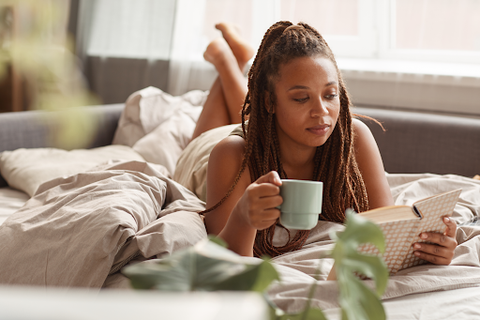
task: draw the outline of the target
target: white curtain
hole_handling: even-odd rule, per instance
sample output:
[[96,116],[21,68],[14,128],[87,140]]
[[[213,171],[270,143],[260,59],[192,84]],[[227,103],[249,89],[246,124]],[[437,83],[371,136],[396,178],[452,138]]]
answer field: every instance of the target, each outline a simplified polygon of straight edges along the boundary
[[170,58],[170,62],[168,88],[168,92],[174,95],[180,95],[192,89],[208,89],[212,82],[211,78],[215,76],[213,70],[202,77],[195,77],[194,69],[201,69],[203,65],[200,54],[206,46],[203,35],[203,31],[205,8],[205,0],[178,0],[175,15],[175,21],[172,34],[172,48]]
[[179,95],[194,89],[208,90],[217,75],[214,67],[203,59],[203,53],[209,42],[215,38],[221,36],[220,32],[214,28],[215,23],[226,21],[233,23],[248,31],[243,35],[254,43],[259,43],[265,30],[275,21],[275,13],[272,9],[278,0],[138,0],[80,0],[76,41],[78,55],[84,63],[84,71],[92,88],[100,97],[103,103],[122,102],[133,91],[149,85],[156,86],[173,95]]
[[176,0],[138,0],[134,1],[124,0],[81,0],[78,12],[78,23],[76,39],[77,54],[83,62],[83,70],[90,84],[91,89],[99,96],[102,103],[115,103],[124,102],[127,97],[135,91],[151,85],[166,90],[169,82],[169,61],[173,50],[172,45],[176,8]]

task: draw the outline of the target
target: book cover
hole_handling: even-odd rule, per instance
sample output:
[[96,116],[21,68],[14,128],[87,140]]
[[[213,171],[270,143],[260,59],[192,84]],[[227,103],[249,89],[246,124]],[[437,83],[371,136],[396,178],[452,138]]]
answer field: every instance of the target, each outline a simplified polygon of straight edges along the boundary
[[[418,242],[424,242],[419,238],[419,234],[423,232],[436,232],[443,233],[446,227],[442,219],[443,216],[451,216],[462,190],[458,189],[423,199],[416,202],[411,206],[396,206],[374,209],[359,214],[372,221],[378,223],[384,234],[386,247],[383,257],[391,275],[395,274],[400,270],[426,263],[427,261],[420,259],[413,254],[413,243]],[[358,248],[361,252],[372,254],[379,254],[378,250],[372,244],[366,244]],[[371,213],[375,211],[373,215]]]

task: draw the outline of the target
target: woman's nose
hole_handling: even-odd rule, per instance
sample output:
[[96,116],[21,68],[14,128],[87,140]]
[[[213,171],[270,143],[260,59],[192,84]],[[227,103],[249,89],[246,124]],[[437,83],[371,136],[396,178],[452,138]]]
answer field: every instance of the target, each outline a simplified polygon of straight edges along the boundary
[[322,116],[329,113],[327,106],[327,104],[323,101],[322,97],[318,97],[314,102],[312,106],[311,112],[311,116],[314,117]]

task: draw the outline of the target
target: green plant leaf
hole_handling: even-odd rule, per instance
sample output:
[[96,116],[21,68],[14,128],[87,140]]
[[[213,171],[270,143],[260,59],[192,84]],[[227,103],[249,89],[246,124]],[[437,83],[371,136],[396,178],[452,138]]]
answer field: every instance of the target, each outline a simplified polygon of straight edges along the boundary
[[327,320],[327,319],[321,309],[311,307],[299,313],[293,314],[289,314],[285,313],[280,309],[270,306],[270,319],[275,320]]
[[208,239],[212,242],[216,243],[216,244],[221,246],[225,248],[227,248],[227,243],[221,238],[216,236],[208,235]]
[[251,291],[262,292],[267,289],[267,288],[273,280],[280,280],[277,272],[270,262],[265,260],[259,264],[247,266],[244,271],[225,280],[214,287],[215,290],[246,290]]
[[163,291],[203,291],[226,290],[247,290],[264,291],[273,280],[278,279],[278,274],[269,261],[247,260],[209,239],[201,241],[194,246],[177,252],[163,259],[157,259],[143,262],[125,268],[121,271],[129,278],[133,287],[137,289],[155,289]]
[[[340,294],[339,303],[342,309],[342,319],[385,319],[385,313],[380,298],[386,287],[388,280],[388,270],[383,260],[380,256],[375,256],[364,254],[358,251],[358,246],[368,243],[375,244],[381,253],[385,251],[385,243],[383,234],[380,228],[374,223],[358,215],[352,210],[347,210],[346,215],[347,216],[345,230],[336,234],[332,234],[332,238],[336,239],[336,243],[332,255],[335,260],[335,267]],[[374,280],[375,284],[375,292],[366,286],[364,282],[359,279],[359,276],[365,276]]]

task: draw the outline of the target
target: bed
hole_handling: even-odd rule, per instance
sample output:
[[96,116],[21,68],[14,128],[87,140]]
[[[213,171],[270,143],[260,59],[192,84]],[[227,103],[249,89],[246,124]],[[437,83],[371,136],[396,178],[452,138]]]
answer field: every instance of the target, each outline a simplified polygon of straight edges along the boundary
[[[206,165],[209,151],[234,125],[203,134],[212,135],[211,144],[188,143],[208,91],[192,91],[180,97],[173,97],[156,88],[148,87],[132,94],[124,104],[83,107],[80,112],[89,116],[96,129],[88,145],[70,145],[68,151],[55,147],[51,138],[61,133],[58,121],[60,112],[32,111],[0,115],[0,240],[0,283],[4,286],[33,286],[43,288],[87,288],[95,292],[107,290],[129,290],[129,281],[119,272],[124,266],[152,258],[158,258],[190,246],[207,237],[202,218],[196,213],[204,208]],[[435,266],[428,264],[407,269],[390,278],[383,300],[389,319],[435,319],[453,316],[462,320],[480,316],[480,181],[475,177],[480,171],[480,119],[359,107],[355,107],[355,113],[369,116],[381,121],[386,131],[372,121],[364,120],[374,133],[384,160],[386,173],[396,204],[410,204],[419,199],[445,191],[461,188],[463,193],[452,215],[460,226],[457,236],[459,244],[451,266]],[[293,312],[303,308],[321,254],[333,248],[328,232],[344,227],[328,222],[318,222],[303,249],[274,258],[273,262],[283,279],[268,289],[269,296],[282,309]],[[337,288],[334,281],[325,281],[333,262],[324,258],[313,305],[321,308],[331,317],[338,317]],[[275,240],[279,243],[285,240],[285,235],[278,231]]]

